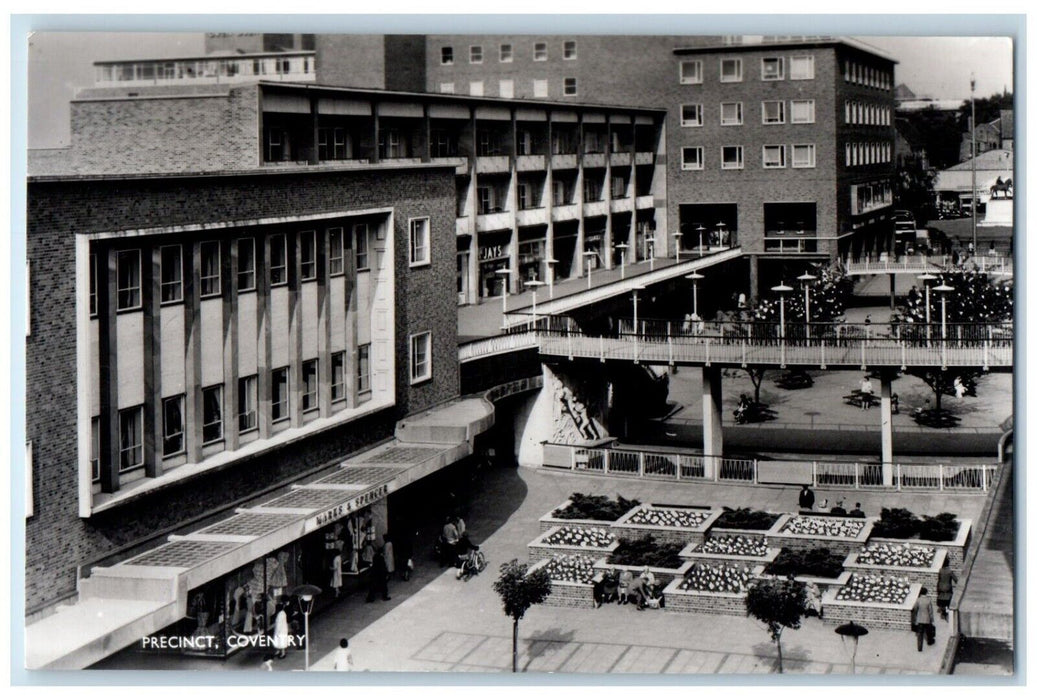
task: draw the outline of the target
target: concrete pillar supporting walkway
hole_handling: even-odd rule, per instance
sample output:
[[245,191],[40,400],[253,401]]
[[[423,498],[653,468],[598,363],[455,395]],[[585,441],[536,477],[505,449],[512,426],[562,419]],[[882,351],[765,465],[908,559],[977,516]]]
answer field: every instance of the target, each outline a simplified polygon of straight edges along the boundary
[[896,284],[895,282],[896,274],[891,272],[889,276],[890,284],[890,309],[895,311],[896,305],[896,301],[895,294]]
[[881,428],[882,480],[884,485],[893,485],[893,441],[892,418],[892,381],[895,375],[887,371],[882,371],[880,380],[881,384],[880,414]]
[[[723,454],[722,412],[722,370],[718,367],[709,367],[703,366],[702,371],[703,454],[719,457]],[[719,459],[706,459],[704,465],[706,477],[716,477],[719,466]]]

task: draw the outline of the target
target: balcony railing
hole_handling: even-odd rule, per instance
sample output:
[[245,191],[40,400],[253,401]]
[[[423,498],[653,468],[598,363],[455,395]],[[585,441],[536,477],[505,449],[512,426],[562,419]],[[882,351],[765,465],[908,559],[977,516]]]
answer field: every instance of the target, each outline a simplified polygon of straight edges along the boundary
[[577,167],[577,155],[573,153],[574,154],[556,154],[551,156],[551,165],[552,169],[573,169]]
[[635,154],[635,163],[638,165],[651,165],[654,161],[654,153],[650,152],[644,152],[640,151]]
[[545,160],[545,155],[519,155],[516,159],[516,168],[519,172],[532,171],[542,171],[546,169]]
[[545,208],[534,208],[520,209],[516,214],[516,221],[519,226],[527,226],[543,224],[547,224],[547,216]]
[[504,173],[510,171],[510,160],[508,156],[481,156],[476,158],[476,172],[481,174],[486,173]]
[[605,153],[585,153],[583,157],[583,163],[585,168],[596,167],[605,167]]
[[[843,260],[848,274],[882,274],[892,272],[938,272],[944,269],[953,268],[953,260],[951,256],[892,256],[888,254],[878,256]],[[975,256],[959,261],[960,268],[991,274],[1013,275],[1013,257],[996,256]]]
[[580,214],[577,204],[567,204],[565,205],[555,205],[552,209],[552,221],[560,221],[571,220],[579,218]]
[[584,216],[588,217],[591,216],[602,216],[608,213],[609,210],[608,203],[604,201],[593,201],[591,202],[585,202],[583,206]]
[[610,162],[612,166],[629,166],[631,163],[631,154],[628,152],[613,152],[610,156]]

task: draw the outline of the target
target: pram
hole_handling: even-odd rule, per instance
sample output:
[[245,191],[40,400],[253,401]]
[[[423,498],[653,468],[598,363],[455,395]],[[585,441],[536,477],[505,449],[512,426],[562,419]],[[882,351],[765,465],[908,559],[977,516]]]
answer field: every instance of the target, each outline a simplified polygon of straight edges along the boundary
[[458,558],[457,578],[461,580],[467,580],[480,573],[486,568],[487,562],[485,556],[480,550],[478,546],[471,542],[467,535],[463,535],[460,540],[457,546]]

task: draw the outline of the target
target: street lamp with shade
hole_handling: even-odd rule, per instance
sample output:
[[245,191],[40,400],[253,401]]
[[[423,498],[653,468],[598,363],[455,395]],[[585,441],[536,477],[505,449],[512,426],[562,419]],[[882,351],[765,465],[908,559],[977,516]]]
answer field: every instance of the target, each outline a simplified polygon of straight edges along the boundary
[[613,246],[620,251],[621,255],[621,279],[625,279],[625,251],[629,248],[628,244],[622,243]]
[[792,288],[786,285],[783,282],[779,285],[771,288],[772,291],[779,293],[780,317],[779,338],[784,341],[785,338],[785,322],[784,299],[785,293],[792,291]]
[[700,224],[696,229],[698,233],[699,239],[699,249],[700,257],[704,255],[703,242],[703,235],[705,231],[705,227]]
[[638,333],[638,292],[644,290],[646,286],[638,284],[632,288],[633,296],[633,328],[635,336],[636,337]]
[[547,258],[544,262],[548,267],[548,275],[549,295],[553,300],[554,275],[555,277],[554,267],[559,261],[553,258]]
[[697,285],[699,280],[703,279],[706,276],[696,271],[684,276],[688,279],[692,280],[693,286],[693,315],[698,317],[697,310]]
[[674,232],[674,237],[676,240],[676,261],[680,263],[681,241],[683,235],[680,231]]
[[591,262],[597,255],[597,253],[593,251],[587,251],[583,253],[583,254],[586,259],[587,275],[587,286],[589,290],[592,285],[592,269]]
[[655,248],[655,240],[654,236],[650,237],[651,238],[646,238],[646,243],[648,250],[648,255],[650,263],[650,270],[654,270]]
[[855,674],[855,661],[859,639],[868,634],[868,629],[852,621],[836,627],[835,632],[840,635],[844,642],[849,638],[853,638],[853,650],[851,656],[851,674]]
[[719,221],[716,225],[718,232],[719,239],[718,244],[723,248],[723,229],[727,226],[723,221]]
[[925,288],[925,295],[926,305],[925,312],[927,341],[931,341],[930,294],[930,282],[939,279],[937,276],[930,273],[925,273],[916,277],[922,281]]
[[941,332],[943,345],[946,346],[947,328],[947,293],[954,291],[954,288],[944,283],[934,288],[933,290],[941,293],[942,314],[941,325]]
[[310,644],[309,633],[309,617],[312,611],[315,598],[323,592],[320,587],[310,584],[304,584],[292,589],[292,595],[300,598],[301,606],[304,617],[305,655],[305,663],[304,670],[308,671],[309,663]]
[[810,336],[810,324],[811,320],[810,315],[810,287],[813,281],[817,279],[817,277],[809,273],[805,273],[797,277],[797,279],[803,282],[805,301],[806,338],[809,342]]
[[525,281],[525,286],[528,288],[532,288],[532,307],[533,327],[535,331],[537,321],[537,289],[545,285],[545,283],[539,280],[534,280]]
[[511,274],[511,270],[507,268],[500,268],[495,271],[495,274],[500,275],[504,277],[502,299],[502,313],[507,313],[507,301],[509,293],[510,281],[508,276]]

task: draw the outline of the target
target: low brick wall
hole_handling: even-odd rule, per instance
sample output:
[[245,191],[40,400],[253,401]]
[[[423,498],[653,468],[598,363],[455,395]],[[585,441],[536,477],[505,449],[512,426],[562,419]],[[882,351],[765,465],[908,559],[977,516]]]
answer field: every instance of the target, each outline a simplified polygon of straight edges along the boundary
[[[692,562],[685,561],[678,569],[670,569],[658,567],[649,567],[649,569],[656,579],[656,583],[660,585],[666,586],[674,580],[682,580],[688,569],[692,566]],[[607,561],[607,558],[602,558],[595,562],[593,566],[595,571],[606,572],[614,569],[618,572],[626,570],[631,572],[635,581],[645,567],[643,565],[639,566],[612,564]]]
[[[801,552],[819,548],[826,548],[831,552],[845,556],[861,548],[868,540],[875,518],[867,518],[863,527],[856,537],[852,538],[782,532],[783,528],[793,519],[802,516],[786,514],[779,519],[768,533],[768,542],[773,546]],[[815,518],[835,521],[860,520],[840,517],[828,518],[821,516],[809,516]]]
[[780,548],[768,547],[766,555],[761,557],[733,554],[706,553],[698,551],[703,545],[699,544],[688,544],[680,553],[681,558],[691,562],[704,561],[704,562],[725,564],[756,565],[765,566],[773,562],[781,552]]
[[746,616],[745,602],[746,593],[718,593],[688,590],[680,590],[678,587],[682,579],[675,579],[664,590],[665,610],[669,612],[686,613],[702,613],[709,614]]
[[939,573],[947,556],[947,550],[939,547],[935,553],[932,566],[925,568],[867,564],[857,563],[859,552],[851,552],[843,565],[847,571],[873,575],[888,575],[904,577],[910,582],[926,587],[935,595],[937,588]]
[[[593,585],[589,583],[581,583],[551,579],[552,587],[551,592],[544,601],[544,604],[556,607],[579,608],[594,609],[593,593]],[[543,567],[548,563],[548,559],[542,559],[529,567],[528,573]]]
[[910,631],[911,624],[911,611],[922,587],[918,584],[911,584],[910,591],[904,603],[897,605],[886,603],[875,603],[848,601],[837,601],[835,597],[837,589],[833,589],[823,595],[822,600],[825,623],[835,626],[852,621],[862,625],[867,628],[878,628]]
[[570,505],[572,501],[568,500],[550,511],[539,519],[540,529],[540,533],[545,533],[552,528],[570,525],[577,526],[596,527],[608,529],[613,525],[613,521],[603,521],[583,519],[566,519],[558,518],[553,515],[556,511],[561,510]]
[[[629,539],[638,539],[650,534],[660,543],[684,545],[690,543],[700,543],[704,541],[706,534],[717,518],[721,515],[721,511],[690,507],[684,508],[677,506],[654,506],[650,504],[642,504],[624,515],[612,525],[612,530],[618,538]],[[708,513],[706,519],[697,527],[693,528],[648,524],[629,523],[637,514],[652,510],[676,510],[693,511],[699,513]]]
[[[609,556],[618,546],[618,541],[614,541],[606,548],[569,545],[548,544],[545,540],[567,526],[561,527],[554,527],[543,533],[527,545],[529,557],[531,563],[561,555],[582,555],[596,559]],[[594,528],[607,532],[609,528],[599,527]]]
[[931,546],[946,549],[948,566],[957,574],[961,574],[966,551],[971,541],[972,525],[972,520],[968,518],[959,518],[960,525],[957,537],[952,541],[940,542],[916,539],[870,538],[869,543],[916,544],[926,546]]

